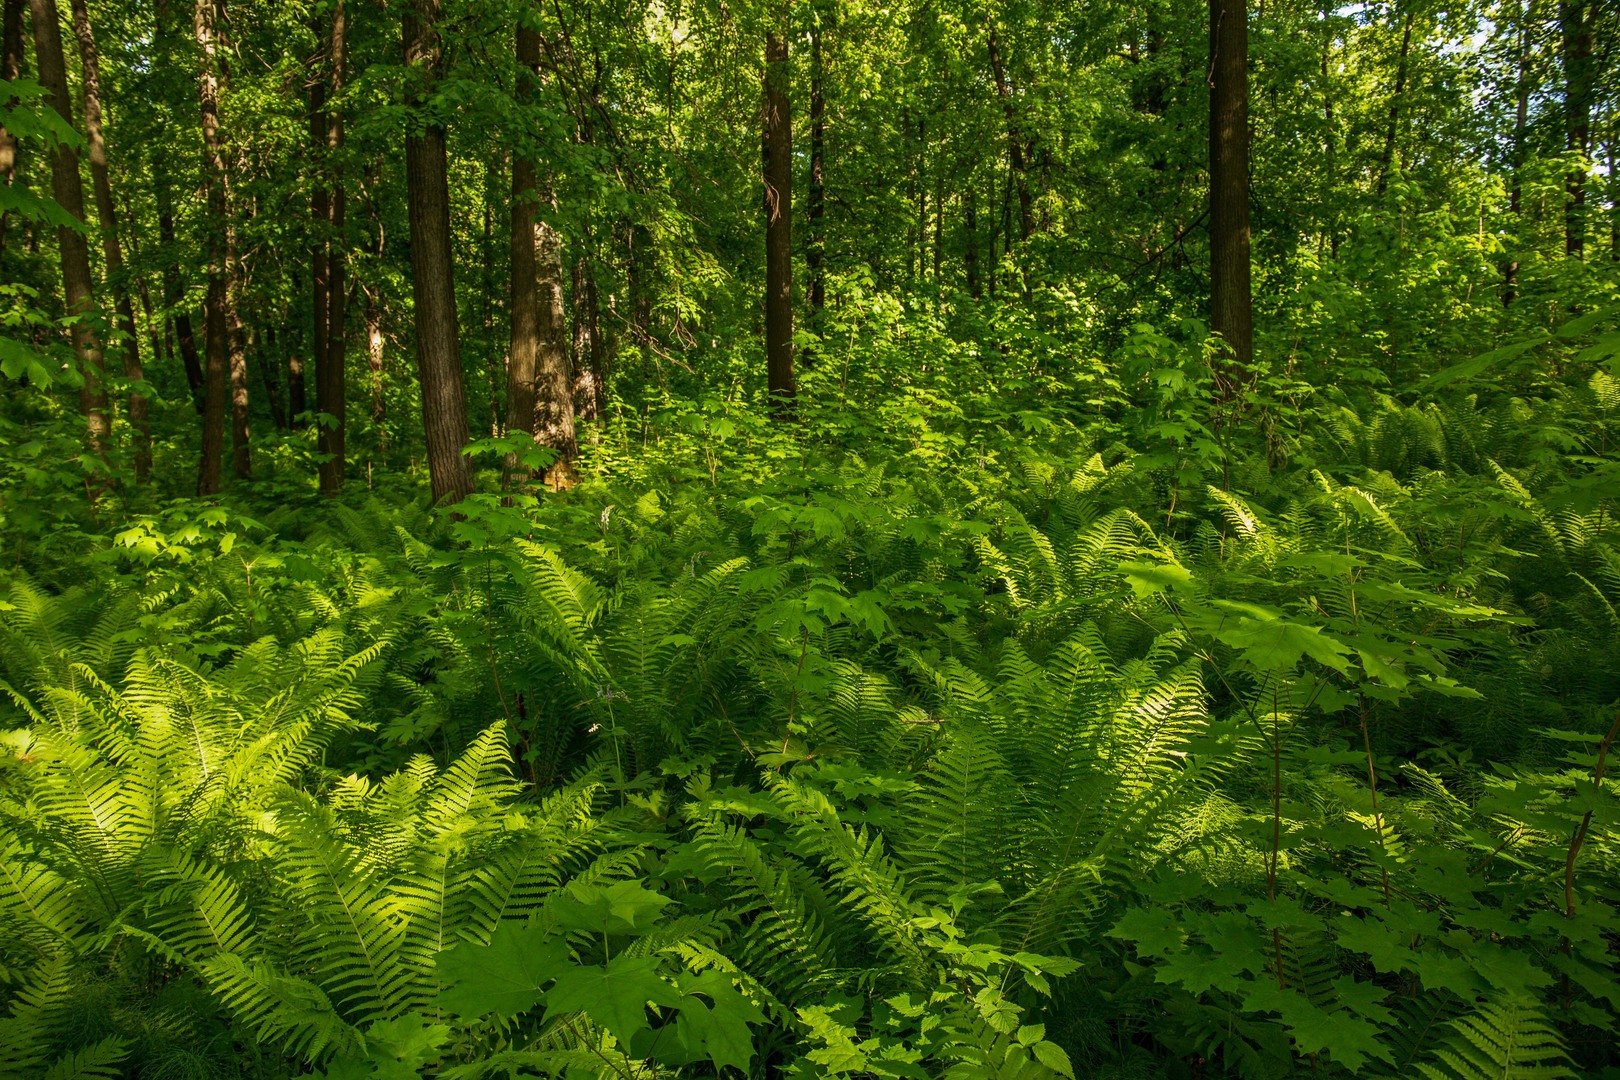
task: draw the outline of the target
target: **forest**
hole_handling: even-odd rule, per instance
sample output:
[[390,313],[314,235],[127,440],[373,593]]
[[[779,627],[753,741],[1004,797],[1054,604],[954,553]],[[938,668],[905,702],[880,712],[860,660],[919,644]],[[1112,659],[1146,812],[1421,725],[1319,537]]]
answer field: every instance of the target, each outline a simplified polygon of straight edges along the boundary
[[0,0],[0,1077],[24,1080],[771,1078],[1620,1080],[1620,3],[1597,0]]

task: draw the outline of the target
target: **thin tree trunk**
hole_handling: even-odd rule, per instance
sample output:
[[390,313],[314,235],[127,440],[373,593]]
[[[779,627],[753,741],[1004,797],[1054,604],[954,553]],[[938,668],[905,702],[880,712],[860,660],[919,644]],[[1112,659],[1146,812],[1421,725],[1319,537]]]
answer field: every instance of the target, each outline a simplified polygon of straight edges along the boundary
[[[110,433],[101,345],[94,331],[95,302],[88,248],[84,232],[62,225],[57,232],[67,314],[73,317],[71,337],[83,377],[79,403],[86,423],[88,449],[93,458],[104,460]],[[55,0],[30,0],[36,61],[49,104],[70,127],[73,123],[73,110],[68,88],[58,12]],[[52,194],[56,202],[76,221],[85,222],[84,198],[78,151],[72,146],[61,142],[51,150]],[[92,500],[98,496],[104,483],[99,476],[88,481]]]
[[[215,145],[212,157],[219,167],[218,182],[223,195],[224,213],[219,223],[224,235],[225,298],[223,311],[230,382],[232,465],[234,476],[242,480],[251,477],[250,410],[249,383],[245,336],[240,316],[243,299],[246,271],[240,257],[228,164],[218,134],[216,110]],[[218,88],[228,87],[230,46],[221,27],[225,17],[225,0],[215,0],[211,45],[204,48],[204,61],[213,73]],[[205,145],[210,136],[205,128]]]
[[[327,355],[328,341],[331,210],[327,162],[326,76],[320,69],[320,57],[311,60],[312,77],[307,92],[308,110],[311,193],[310,202],[310,306],[312,331],[309,356],[315,365],[318,384],[320,369]],[[303,359],[295,353],[289,360],[289,395],[295,417],[307,410],[306,374]],[[318,16],[313,23],[317,41],[323,37]]]
[[1019,238],[1026,241],[1034,232],[1033,201],[1027,175],[1026,143],[1018,122],[1010,84],[1001,54],[998,35],[992,26],[988,36],[988,49],[997,95],[1001,102],[1006,126],[1009,151],[1009,163],[1016,187],[1019,206]]
[[1563,42],[1565,81],[1566,149],[1577,158],[1566,179],[1565,229],[1566,255],[1578,258],[1584,256],[1586,185],[1586,158],[1590,151],[1590,116],[1593,92],[1592,49],[1592,20],[1585,3],[1560,0],[1559,19]]
[[981,286],[979,274],[979,243],[976,216],[976,192],[970,183],[964,198],[964,258],[966,279],[970,296],[977,301],[981,295]]
[[228,208],[224,185],[225,163],[219,137],[218,91],[214,0],[195,0],[194,31],[202,55],[199,71],[199,103],[204,146],[208,264],[207,269],[207,293],[204,308],[205,332],[205,356],[203,430],[198,492],[201,496],[218,493],[222,477],[229,352],[226,310],[228,301],[226,236]]
[[192,321],[186,306],[187,302],[176,272],[176,237],[173,213],[166,181],[160,178],[157,187],[160,239],[163,250],[162,265],[162,279],[165,307],[169,310],[190,393],[199,416],[204,415],[205,376],[197,348]]
[[[0,81],[11,82],[21,77],[23,52],[22,17],[25,0],[4,0],[0,26]],[[19,146],[17,139],[0,124],[0,183],[9,188],[14,182],[18,162]],[[4,252],[10,212],[0,210],[0,253]],[[0,92],[0,104],[5,104],[10,100],[6,94]]]
[[[445,131],[441,125],[411,125],[406,141],[409,222],[417,355],[433,501],[456,503],[472,491],[472,476],[462,451],[469,440],[454,291]],[[419,105],[425,97],[425,83],[438,76],[441,47],[436,26],[441,0],[411,0],[402,18],[404,57],[411,83],[410,104]]]
[[574,304],[573,365],[573,393],[578,415],[587,420],[598,420],[604,408],[607,376],[605,351],[600,330],[599,302],[592,263],[588,255],[581,255],[574,260],[572,275]]
[[1231,354],[1216,366],[1217,392],[1222,399],[1232,398],[1245,378],[1253,358],[1248,155],[1247,25],[1245,0],[1210,0],[1210,153],[1211,329],[1224,340]]
[[333,7],[329,51],[330,97],[327,102],[326,170],[330,186],[329,209],[330,241],[325,260],[327,275],[325,288],[328,307],[324,328],[325,349],[317,355],[317,410],[333,419],[331,424],[323,423],[317,435],[317,448],[323,457],[317,469],[321,494],[332,498],[340,494],[344,483],[346,443],[346,300],[344,244],[346,189],[339,167],[344,134],[343,118],[338,98],[344,87],[346,55],[346,15],[343,0],[337,0]]
[[487,388],[487,421],[489,434],[493,437],[502,434],[502,385],[505,380],[502,357],[495,346],[494,329],[493,295],[495,290],[493,261],[494,231],[494,200],[505,155],[493,156],[487,161],[481,195],[482,209],[482,229],[479,247],[480,295],[480,332],[477,346],[484,356]]
[[[1332,38],[1331,25],[1324,34],[1320,65],[1321,89],[1323,100],[1325,139],[1325,169],[1324,184],[1328,243],[1331,260],[1337,261],[1339,252],[1338,212],[1336,199],[1338,142],[1330,61]],[[1325,25],[1334,9],[1328,3],[1324,3],[1322,15]]]
[[276,362],[277,346],[277,335],[274,325],[269,325],[263,332],[262,347],[253,349],[259,369],[273,423],[277,431],[286,431],[287,419],[282,405],[278,371],[280,365]]
[[375,288],[364,288],[364,315],[371,402],[371,420],[376,433],[379,451],[386,452],[389,447],[385,422],[386,414],[384,388],[384,339],[382,325],[383,314],[381,305]]
[[557,452],[558,460],[547,469],[546,480],[556,490],[571,486],[575,479],[573,462],[577,454],[574,399],[569,369],[567,316],[565,310],[563,279],[562,238],[548,223],[540,222],[534,231],[539,315],[539,341],[536,361],[533,428],[536,442]]
[[792,267],[791,263],[792,211],[792,136],[788,86],[789,72],[787,39],[779,29],[767,33],[765,50],[763,139],[765,163],[766,286],[765,295],[765,325],[768,389],[773,411],[779,418],[788,412],[797,390],[793,362]]
[[[1510,183],[1510,213],[1514,216],[1515,232],[1512,242],[1516,248],[1519,242],[1517,232],[1521,219],[1522,187],[1522,172],[1525,161],[1525,146],[1530,90],[1528,71],[1530,55],[1530,28],[1532,13],[1532,0],[1525,0],[1519,7],[1515,94],[1515,119],[1512,140],[1512,173]],[[1516,298],[1519,260],[1511,254],[1504,267],[1503,306],[1510,306]]]
[[[122,348],[124,377],[132,383],[140,383],[143,379],[136,324],[129,286],[125,277],[117,214],[112,194],[104,132],[101,96],[100,63],[85,0],[71,0],[71,13],[81,61],[81,89],[84,108],[89,166],[105,264],[105,277],[113,293]],[[147,398],[137,390],[130,391],[128,416],[133,434],[133,470],[136,483],[146,483],[151,468],[151,444]]]
[[[809,182],[807,187],[806,210],[808,241],[806,252],[811,329],[819,334],[825,305],[825,243],[824,220],[825,184],[825,119],[826,107],[823,84],[822,29],[819,23],[811,30],[810,99],[809,107],[810,133]],[[810,364],[813,353],[807,350],[804,363]]]
[[1393,91],[1390,98],[1384,144],[1381,152],[1376,190],[1378,195],[1383,195],[1387,188],[1388,178],[1392,167],[1399,126],[1400,112],[1408,77],[1410,50],[1416,13],[1409,11],[1405,16]]

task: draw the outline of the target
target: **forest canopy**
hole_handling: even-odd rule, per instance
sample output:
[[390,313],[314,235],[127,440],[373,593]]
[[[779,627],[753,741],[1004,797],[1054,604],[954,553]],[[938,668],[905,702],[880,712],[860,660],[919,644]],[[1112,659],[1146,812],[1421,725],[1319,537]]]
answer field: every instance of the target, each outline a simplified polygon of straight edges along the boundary
[[809,1078],[1620,1077],[1620,522],[1620,6],[1601,0],[1142,0],[661,0],[0,0],[0,1077],[77,1078]]

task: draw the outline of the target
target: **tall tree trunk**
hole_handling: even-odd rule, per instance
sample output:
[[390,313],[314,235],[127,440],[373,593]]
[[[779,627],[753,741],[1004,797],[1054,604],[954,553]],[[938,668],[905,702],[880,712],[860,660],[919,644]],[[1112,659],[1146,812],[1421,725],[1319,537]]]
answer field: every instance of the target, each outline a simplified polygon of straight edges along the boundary
[[[1510,211],[1514,218],[1515,235],[1512,241],[1516,249],[1519,242],[1517,232],[1521,219],[1522,187],[1522,173],[1525,160],[1525,147],[1530,91],[1529,71],[1530,49],[1530,30],[1533,0],[1523,0],[1519,6],[1515,90],[1515,117],[1511,148]],[[1511,253],[1504,267],[1504,285],[1502,302],[1505,307],[1511,305],[1516,298],[1519,259]]]
[[372,425],[376,432],[378,451],[386,452],[388,448],[385,401],[383,313],[376,287],[363,288],[365,302],[363,315],[365,326]]
[[[86,0],[71,0],[71,13],[81,61],[81,85],[87,139],[88,159],[104,258],[106,279],[114,296],[123,356],[124,378],[136,384],[144,380],[130,288],[124,276],[124,263],[118,228],[118,219],[110,182],[101,99],[100,60],[88,14]],[[136,483],[146,483],[151,468],[151,445],[147,398],[137,390],[130,391],[128,415],[133,435],[133,470]]]
[[[536,166],[531,156],[519,150],[513,158],[510,246],[511,299],[509,364],[507,374],[506,431],[529,431],[538,444],[558,451],[559,458],[547,473],[559,485],[571,478],[571,462],[577,451],[563,294],[560,238],[549,225],[538,222],[537,209],[541,195]],[[539,34],[521,25],[517,30],[516,45],[521,100],[531,104],[535,96],[540,56]],[[518,462],[509,459],[504,480],[517,472]]]
[[[241,480],[251,477],[250,412],[249,381],[246,353],[245,335],[240,316],[245,285],[246,270],[240,258],[228,163],[218,138],[216,89],[215,151],[212,156],[219,166],[218,182],[223,195],[224,214],[218,223],[223,230],[225,280],[224,316],[230,388],[232,461],[233,475]],[[228,87],[230,46],[222,28],[225,18],[225,0],[214,0],[214,19],[210,47],[204,49],[204,61],[216,78],[216,88]],[[205,144],[210,136],[205,127]]]
[[[309,224],[310,240],[310,288],[311,336],[309,358],[315,365],[318,384],[320,368],[327,354],[328,341],[331,210],[327,159],[326,76],[318,53],[311,61],[312,76],[307,88],[311,195]],[[307,410],[306,374],[303,359],[295,353],[289,361],[289,396],[295,417]],[[318,43],[324,36],[319,16],[314,16],[311,25]]]
[[1566,179],[1565,230],[1566,255],[1579,258],[1584,254],[1586,215],[1586,158],[1590,151],[1590,117],[1593,93],[1592,34],[1592,17],[1586,4],[1577,0],[1560,0],[1559,16],[1563,50],[1565,79],[1566,149],[1577,158]]
[[988,49],[997,95],[1001,103],[1007,131],[1010,171],[1016,187],[1019,207],[1019,239],[1027,240],[1034,232],[1033,201],[1027,175],[1027,146],[1018,121],[1010,83],[1006,71],[996,30],[991,26],[988,37]]
[[1321,91],[1323,100],[1325,169],[1324,184],[1326,215],[1325,225],[1328,235],[1328,245],[1331,259],[1337,262],[1339,251],[1338,211],[1336,198],[1338,141],[1330,60],[1332,41],[1331,17],[1334,9],[1329,0],[1324,0],[1321,15],[1324,25],[1324,33],[1320,64]]
[[201,52],[199,75],[199,103],[204,146],[207,248],[207,290],[204,308],[205,332],[204,352],[205,358],[203,428],[198,494],[212,495],[221,490],[229,353],[226,309],[228,301],[226,236],[228,207],[224,183],[226,165],[220,141],[214,0],[195,0],[194,33]]
[[193,325],[176,269],[177,259],[174,217],[166,179],[160,175],[157,185],[160,239],[162,249],[162,278],[165,306],[170,314],[190,393],[199,416],[205,413],[205,376],[197,348]]
[[280,342],[274,323],[265,327],[261,340],[253,350],[259,370],[273,424],[278,431],[284,431],[288,428],[286,413],[282,404],[279,371],[281,366],[279,362]]
[[796,393],[792,336],[793,332],[791,243],[792,233],[792,135],[788,88],[789,72],[787,39],[779,28],[767,33],[765,48],[763,127],[766,255],[765,324],[768,391],[775,415],[785,416]]
[[[472,491],[472,475],[462,451],[469,439],[454,292],[445,132],[441,125],[429,123],[419,127],[412,123],[406,142],[409,222],[417,356],[433,501],[456,503]],[[437,77],[442,52],[436,25],[440,12],[440,0],[410,0],[402,19],[402,35],[410,88],[408,101],[417,106],[426,98],[426,84]]]
[[330,96],[327,102],[326,155],[326,176],[330,178],[329,219],[330,243],[326,256],[328,313],[324,324],[325,348],[317,357],[317,410],[333,419],[331,424],[323,423],[317,435],[318,451],[324,456],[318,469],[320,492],[331,498],[341,493],[345,472],[346,434],[346,397],[345,374],[346,344],[345,226],[346,190],[340,163],[344,129],[339,97],[344,87],[346,55],[346,15],[343,0],[338,0],[333,6],[329,50]]
[[979,243],[976,216],[976,192],[970,182],[964,197],[964,260],[967,285],[970,296],[977,301],[981,296],[981,287],[979,273]]
[[[811,31],[810,96],[809,110],[810,134],[809,180],[807,189],[806,212],[808,239],[806,254],[811,329],[819,334],[825,305],[825,243],[824,220],[825,184],[825,120],[826,106],[823,83],[824,73],[822,57],[822,28],[818,21]],[[810,362],[813,354],[807,350],[805,364]]]
[[599,301],[592,261],[588,255],[583,254],[575,258],[572,269],[573,320],[574,324],[572,355],[573,363],[573,394],[578,415],[587,420],[598,420],[604,408],[607,377],[605,347],[600,329]]
[[1224,401],[1235,394],[1245,378],[1253,358],[1248,155],[1249,157],[1246,0],[1210,0],[1210,131],[1211,329],[1223,339],[1231,354],[1216,367],[1217,392]]
[[[0,20],[0,82],[10,82],[19,78],[22,70],[22,16],[25,0],[3,0],[3,16]],[[0,183],[9,188],[15,179],[19,148],[18,140],[0,124]],[[4,253],[9,215],[9,211],[0,210],[0,253]],[[0,104],[8,103],[8,97],[0,90]]]
[[1389,174],[1393,166],[1395,149],[1398,136],[1400,113],[1408,77],[1410,52],[1414,26],[1415,12],[1409,11],[1404,18],[1402,40],[1399,50],[1393,91],[1390,97],[1384,143],[1381,151],[1376,191],[1378,195],[1383,195],[1387,188]]
[[487,159],[481,193],[482,225],[479,247],[480,332],[478,336],[478,349],[483,354],[488,395],[487,404],[487,430],[492,437],[502,435],[502,391],[505,380],[502,355],[496,347],[494,337],[494,201],[506,155],[502,153]]
[[[86,423],[88,449],[93,458],[104,460],[110,432],[101,345],[94,330],[95,303],[88,247],[84,233],[64,225],[57,230],[66,309],[73,318],[71,337],[83,377],[79,403]],[[41,84],[51,106],[71,128],[74,116],[68,85],[56,0],[30,0],[36,61]],[[52,197],[74,220],[85,222],[84,198],[78,151],[72,146],[62,142],[51,149]],[[104,485],[99,477],[91,480],[88,488],[93,500]]]

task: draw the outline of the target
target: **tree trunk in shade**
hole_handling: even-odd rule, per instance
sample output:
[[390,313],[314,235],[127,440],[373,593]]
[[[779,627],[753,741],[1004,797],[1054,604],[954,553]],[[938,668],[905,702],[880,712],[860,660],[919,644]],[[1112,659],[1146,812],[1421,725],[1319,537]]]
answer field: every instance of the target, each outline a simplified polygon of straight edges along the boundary
[[765,169],[764,192],[766,247],[765,329],[768,387],[772,410],[779,418],[788,414],[797,390],[793,361],[792,264],[792,136],[788,86],[790,72],[787,39],[780,30],[767,33],[765,51],[763,144]]
[[1224,400],[1234,396],[1246,377],[1253,359],[1248,150],[1247,24],[1245,0],[1210,0],[1210,130],[1211,330],[1222,338],[1230,353],[1216,367],[1217,394]]
[[214,0],[212,30],[208,45],[203,48],[204,63],[215,79],[215,126],[204,128],[205,146],[211,147],[210,159],[218,173],[217,181],[223,197],[223,214],[214,220],[223,233],[225,285],[224,317],[228,368],[230,380],[230,408],[233,475],[241,480],[251,477],[250,397],[245,334],[240,315],[242,305],[246,271],[241,259],[233,209],[229,167],[217,122],[218,92],[228,87],[228,59],[232,50],[224,32],[225,0]]
[[[57,231],[67,313],[74,318],[70,335],[83,378],[79,402],[86,424],[88,449],[93,458],[104,460],[110,433],[101,344],[94,331],[95,303],[88,246],[84,233],[63,225]],[[70,127],[73,123],[73,111],[68,88],[59,17],[55,0],[30,0],[36,61],[47,101]],[[63,142],[51,148],[52,198],[75,220],[85,222],[84,197],[78,150]],[[88,486],[93,499],[105,485],[100,477],[91,479]]]
[[[71,0],[71,13],[81,61],[81,89],[84,108],[89,168],[98,218],[107,282],[111,285],[118,322],[124,377],[134,384],[144,380],[130,287],[125,277],[116,206],[112,194],[104,132],[101,93],[100,63],[85,0]],[[136,483],[145,483],[151,468],[151,440],[146,396],[138,391],[129,392],[128,417],[133,435],[133,471]]]
[[[308,88],[309,150],[312,156],[309,228],[310,236],[310,305],[312,332],[308,359],[316,366],[317,382],[320,368],[327,353],[329,306],[329,242],[331,208],[325,160],[326,132],[325,104],[326,100],[325,76],[319,71],[318,58],[310,61],[315,71]],[[306,374],[303,359],[295,355],[289,371],[289,394],[295,416],[307,410]],[[318,39],[321,27],[317,18],[315,28]]]
[[809,182],[807,187],[806,206],[808,237],[806,264],[812,329],[819,333],[821,329],[821,317],[825,307],[825,241],[824,226],[825,187],[825,98],[823,82],[822,43],[822,29],[819,24],[811,32],[810,101],[809,111],[810,131]]
[[1565,249],[1569,256],[1579,258],[1584,256],[1586,221],[1586,158],[1590,151],[1590,121],[1594,79],[1592,51],[1592,27],[1595,11],[1589,13],[1587,3],[1560,0],[1559,19],[1563,48],[1565,87],[1566,149],[1576,157],[1577,164],[1569,171],[1566,182],[1565,225]]
[[317,449],[324,457],[318,468],[320,493],[329,497],[340,494],[344,482],[346,441],[346,390],[345,383],[346,335],[346,298],[344,244],[346,201],[345,187],[339,164],[344,134],[342,113],[337,98],[344,86],[346,55],[346,14],[342,0],[337,0],[333,7],[329,51],[330,89],[326,134],[326,174],[330,179],[330,242],[326,257],[327,317],[325,321],[325,349],[317,357],[317,410],[331,418],[331,422],[322,424],[317,436]]
[[[462,451],[469,440],[454,291],[445,131],[441,125],[411,125],[406,140],[407,192],[417,357],[432,494],[435,503],[458,502],[473,490],[471,471]],[[411,104],[419,104],[425,97],[425,83],[438,76],[441,50],[436,24],[440,11],[440,0],[410,0],[401,22]]]
[[219,492],[222,478],[229,353],[227,322],[227,266],[226,235],[228,208],[224,183],[226,167],[220,143],[214,0],[196,0],[194,15],[195,36],[201,52],[199,75],[199,101],[203,138],[208,262],[206,299],[204,307],[205,339],[204,405],[201,461],[199,468],[198,493],[203,496]]
[[[22,15],[26,0],[4,0],[0,15],[0,82],[9,82],[20,78],[22,70]],[[19,145],[17,139],[0,124],[0,186],[9,187],[14,181],[18,160]],[[0,253],[4,253],[9,217],[8,211],[0,210]],[[5,103],[8,99],[4,91],[0,89],[0,103]]]
[[173,213],[166,182],[159,182],[158,190],[160,242],[164,250],[162,272],[165,305],[171,313],[178,350],[181,356],[187,381],[198,415],[203,416],[205,409],[205,375],[197,348],[194,328],[176,271],[176,238]]

